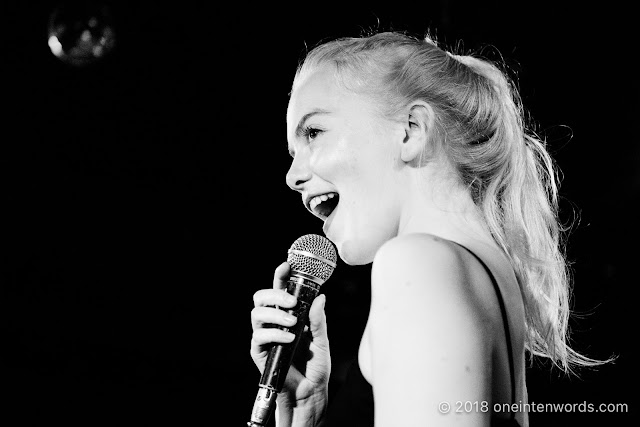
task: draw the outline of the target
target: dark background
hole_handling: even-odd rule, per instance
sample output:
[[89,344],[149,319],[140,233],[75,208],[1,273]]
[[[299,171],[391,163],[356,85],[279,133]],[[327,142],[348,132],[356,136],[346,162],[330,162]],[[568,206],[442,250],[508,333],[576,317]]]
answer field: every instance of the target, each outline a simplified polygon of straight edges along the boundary
[[[562,220],[575,222],[567,244],[575,279],[573,334],[574,348],[598,359],[618,354],[618,362],[568,378],[536,359],[528,373],[530,403],[627,403],[628,414],[530,414],[532,426],[630,421],[637,404],[627,387],[636,381],[632,342],[636,340],[635,300],[638,227],[637,212],[640,181],[637,129],[639,80],[634,62],[638,43],[631,10],[612,2],[464,2],[441,0],[354,8],[325,3],[258,6],[242,3],[218,7],[205,2],[102,2],[111,8],[118,45],[104,60],[84,69],[68,66],[52,55],[47,45],[47,22],[57,1],[2,2],[2,135],[0,150],[2,226],[0,230],[1,376],[0,424],[8,426],[64,424],[70,426],[139,425],[242,425],[248,420],[260,377],[249,356],[251,295],[260,288],[270,286],[273,269],[286,258],[286,250],[299,235],[321,232],[321,223],[306,213],[297,195],[286,187],[284,177],[290,160],[286,150],[285,113],[293,72],[303,51],[326,38],[358,35],[366,29],[396,29],[421,34],[429,28],[444,44],[474,50],[493,44],[519,81],[522,98],[563,171]],[[368,268],[340,265],[324,288],[334,364],[332,392],[339,385],[347,360],[355,354],[368,309]]]

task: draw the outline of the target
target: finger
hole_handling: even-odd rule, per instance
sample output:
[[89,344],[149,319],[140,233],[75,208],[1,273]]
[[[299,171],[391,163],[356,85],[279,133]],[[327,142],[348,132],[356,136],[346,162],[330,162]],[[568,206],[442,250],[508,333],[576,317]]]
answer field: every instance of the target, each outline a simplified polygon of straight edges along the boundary
[[327,326],[325,310],[324,309],[326,301],[326,297],[324,294],[320,294],[313,302],[310,308],[309,313],[309,328],[313,338],[325,338],[327,334]]
[[255,352],[260,352],[264,350],[263,346],[275,344],[284,344],[292,342],[295,338],[295,334],[275,328],[264,328],[255,330],[252,336],[251,345],[251,350]]
[[264,327],[266,324],[287,327],[291,327],[295,325],[297,321],[296,317],[280,309],[269,307],[257,306],[251,312],[251,321],[253,330]]
[[254,307],[263,306],[278,306],[284,308],[291,308],[295,306],[298,300],[292,295],[283,290],[275,289],[262,289],[253,294]]
[[290,273],[290,268],[289,264],[285,261],[275,269],[274,273],[273,284],[273,289],[286,289],[286,282],[289,277]]

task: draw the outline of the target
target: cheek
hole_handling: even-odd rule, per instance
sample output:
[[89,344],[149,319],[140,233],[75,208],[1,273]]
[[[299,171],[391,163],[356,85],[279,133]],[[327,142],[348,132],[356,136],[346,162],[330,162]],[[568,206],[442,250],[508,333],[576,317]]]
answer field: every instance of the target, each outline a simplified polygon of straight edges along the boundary
[[315,150],[310,160],[310,166],[313,172],[323,179],[337,185],[347,176],[351,174],[357,174],[357,169],[354,163],[354,154],[349,146],[349,141],[342,139],[334,142],[328,142],[321,145]]
[[360,135],[349,134],[341,138],[329,141],[322,141],[313,152],[310,161],[310,166],[312,170],[318,177],[335,185],[340,192],[356,199],[369,198],[377,199],[379,195],[386,193],[390,184],[394,181],[392,176],[394,172],[394,154],[390,148],[390,143],[375,135],[364,133]]

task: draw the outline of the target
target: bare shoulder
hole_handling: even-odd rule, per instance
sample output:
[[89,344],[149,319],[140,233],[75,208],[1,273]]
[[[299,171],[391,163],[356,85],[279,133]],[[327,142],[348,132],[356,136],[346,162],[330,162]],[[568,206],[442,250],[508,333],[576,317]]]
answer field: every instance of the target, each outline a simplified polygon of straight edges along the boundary
[[457,304],[474,304],[473,299],[463,298],[465,294],[474,293],[473,280],[473,262],[462,247],[452,242],[433,235],[416,233],[395,238],[389,241],[379,249],[374,260],[372,272],[372,292],[379,296],[398,298],[430,298],[437,297],[440,302],[444,302],[450,298],[455,298]]
[[427,234],[411,234],[392,239],[380,248],[374,260],[371,281],[372,289],[371,312],[372,327],[379,320],[391,317],[402,319],[407,328],[415,328],[418,333],[426,323],[438,325],[436,334],[420,336],[437,338],[442,335],[455,335],[461,338],[474,336],[490,346],[500,323],[499,310],[496,310],[495,294],[489,277],[473,256],[461,246],[451,241]]
[[[448,256],[454,255],[454,246],[451,242],[434,235],[423,233],[413,233],[396,237],[386,242],[378,251],[374,260],[374,265],[382,263],[386,265],[389,261],[394,262],[405,260],[409,262],[417,257],[425,255]],[[405,258],[410,255],[409,261]]]
[[[376,402],[376,420],[391,425],[401,412],[405,420],[427,420],[434,423],[442,422],[443,418],[435,409],[440,401],[490,401],[495,322],[483,298],[477,298],[478,290],[487,289],[479,278],[477,261],[462,247],[450,241],[426,234],[411,234],[392,239],[378,250],[372,268],[372,289],[371,308],[361,356],[366,377],[373,385]],[[398,378],[403,378],[403,387],[399,389],[396,385]],[[487,413],[476,413],[477,418],[487,418]]]

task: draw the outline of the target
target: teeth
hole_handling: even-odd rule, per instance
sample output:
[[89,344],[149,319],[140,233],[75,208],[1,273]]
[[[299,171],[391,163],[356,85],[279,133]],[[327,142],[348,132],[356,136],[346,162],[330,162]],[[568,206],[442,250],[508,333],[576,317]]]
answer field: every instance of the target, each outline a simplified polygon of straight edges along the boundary
[[329,193],[318,196],[314,196],[316,197],[312,198],[309,204],[311,209],[314,210],[316,206],[322,202],[327,200],[336,196],[336,193]]

